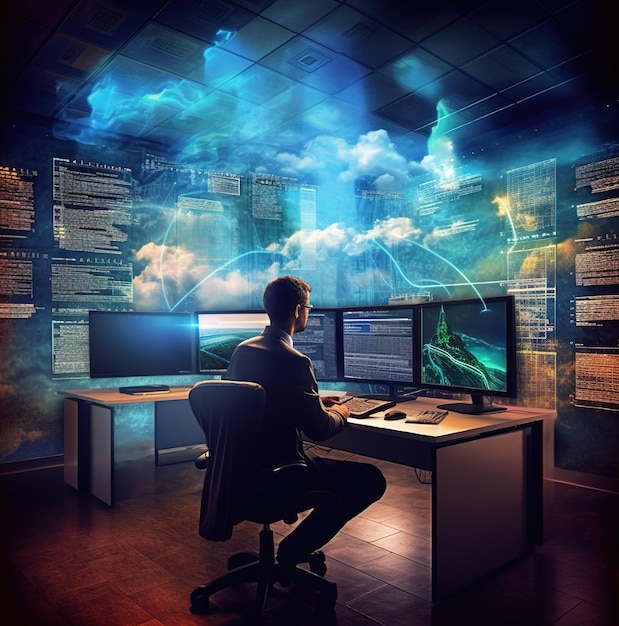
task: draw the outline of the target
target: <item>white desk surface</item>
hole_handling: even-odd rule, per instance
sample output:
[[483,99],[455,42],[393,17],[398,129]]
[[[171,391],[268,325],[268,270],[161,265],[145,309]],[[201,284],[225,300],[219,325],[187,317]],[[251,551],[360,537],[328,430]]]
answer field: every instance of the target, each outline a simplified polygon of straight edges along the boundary
[[192,385],[185,386],[170,386],[170,391],[135,395],[120,393],[118,388],[97,388],[85,389],[63,390],[58,391],[59,394],[64,396],[101,404],[106,406],[120,404],[124,404],[178,400],[188,399],[187,398]]
[[[393,431],[397,436],[440,443],[461,437],[465,433],[470,436],[502,429],[509,425],[514,426],[541,419],[555,419],[556,412],[546,409],[542,409],[510,406],[506,411],[479,415],[460,414],[452,411],[438,425],[406,423],[405,419],[393,421],[383,420],[384,412],[379,412],[368,418],[349,418],[349,425],[353,425],[356,429],[368,430],[379,429],[383,431]],[[151,393],[144,395],[132,395],[120,393],[117,388],[105,388],[64,390],[57,392],[66,397],[79,399],[108,406],[123,404],[180,400],[187,399],[191,386],[171,386],[169,392]],[[435,409],[437,403],[449,402],[449,400],[420,397],[416,400],[409,400],[397,403],[397,408],[411,415],[422,410]]]
[[[368,418],[349,418],[349,423],[360,429],[379,429],[383,431],[390,430],[399,436],[440,443],[459,438],[464,434],[472,436],[479,434],[527,423],[541,419],[555,419],[556,413],[552,410],[510,406],[506,411],[478,415],[462,414],[450,411],[440,423],[435,425],[429,424],[407,423],[405,419],[390,421],[383,419],[386,411],[377,413]],[[450,400],[421,397],[416,400],[398,402],[397,408],[411,415],[422,410],[435,410],[437,404],[449,403]]]

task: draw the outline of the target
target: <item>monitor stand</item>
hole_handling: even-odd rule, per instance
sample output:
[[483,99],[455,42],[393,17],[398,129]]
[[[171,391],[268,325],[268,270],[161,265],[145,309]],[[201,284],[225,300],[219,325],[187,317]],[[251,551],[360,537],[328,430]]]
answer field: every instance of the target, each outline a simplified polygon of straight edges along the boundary
[[502,406],[497,406],[488,401],[483,394],[471,393],[472,401],[471,403],[462,402],[448,403],[437,405],[437,408],[464,414],[481,414],[504,411],[508,407]]

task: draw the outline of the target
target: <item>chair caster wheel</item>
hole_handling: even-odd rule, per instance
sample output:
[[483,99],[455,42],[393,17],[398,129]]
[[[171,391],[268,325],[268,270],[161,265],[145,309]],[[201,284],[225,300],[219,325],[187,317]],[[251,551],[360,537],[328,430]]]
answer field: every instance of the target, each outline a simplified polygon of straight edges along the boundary
[[209,607],[209,596],[205,594],[204,587],[198,587],[190,594],[191,606],[191,612],[194,614],[207,614]]
[[318,551],[311,554],[308,562],[310,571],[315,574],[322,577],[325,575],[327,570],[324,552]]

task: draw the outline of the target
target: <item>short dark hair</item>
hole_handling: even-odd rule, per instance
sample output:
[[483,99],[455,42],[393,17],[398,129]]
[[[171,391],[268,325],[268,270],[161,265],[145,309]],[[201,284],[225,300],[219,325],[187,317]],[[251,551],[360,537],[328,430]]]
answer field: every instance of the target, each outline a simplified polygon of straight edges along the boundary
[[309,300],[309,294],[311,291],[311,285],[305,281],[295,276],[282,276],[270,282],[266,287],[263,296],[263,305],[272,322],[285,322],[298,304],[307,304]]

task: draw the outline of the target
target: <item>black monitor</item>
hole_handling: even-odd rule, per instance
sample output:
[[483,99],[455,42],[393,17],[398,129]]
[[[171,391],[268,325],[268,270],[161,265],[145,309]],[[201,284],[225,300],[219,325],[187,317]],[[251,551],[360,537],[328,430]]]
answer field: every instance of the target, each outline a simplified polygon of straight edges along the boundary
[[190,374],[195,373],[195,331],[191,314],[169,312],[103,311],[89,311],[89,357],[91,378],[132,377]]
[[196,316],[197,320],[199,349],[198,368],[200,373],[221,374],[227,370],[232,354],[237,345],[243,341],[260,334],[270,321],[265,311],[236,311],[197,311]]
[[339,334],[338,313],[337,309],[319,309],[315,308],[310,311],[305,331],[294,333],[294,347],[312,360],[317,380],[335,382],[339,380]]
[[348,382],[362,382],[392,385],[409,385],[415,382],[415,369],[413,345],[414,333],[414,316],[415,308],[411,305],[386,306],[343,308],[341,312],[342,318],[342,339],[343,381]]
[[457,412],[476,414],[502,410],[506,407],[493,405],[488,399],[493,396],[516,397],[515,309],[513,296],[499,296],[479,299],[425,303],[420,305],[418,355],[421,364],[418,386],[449,392],[471,394],[472,403],[463,402],[443,404],[439,407]]
[[[243,341],[260,334],[270,321],[265,311],[240,311],[200,311],[196,313],[199,339],[199,373],[223,374],[226,370],[233,352],[237,345]],[[308,317],[308,321],[305,331],[294,334],[294,345],[296,349],[305,354],[312,360],[317,379],[323,381],[337,381],[339,377],[338,365],[339,361],[337,331],[338,333],[337,314],[336,309],[312,309]]]

